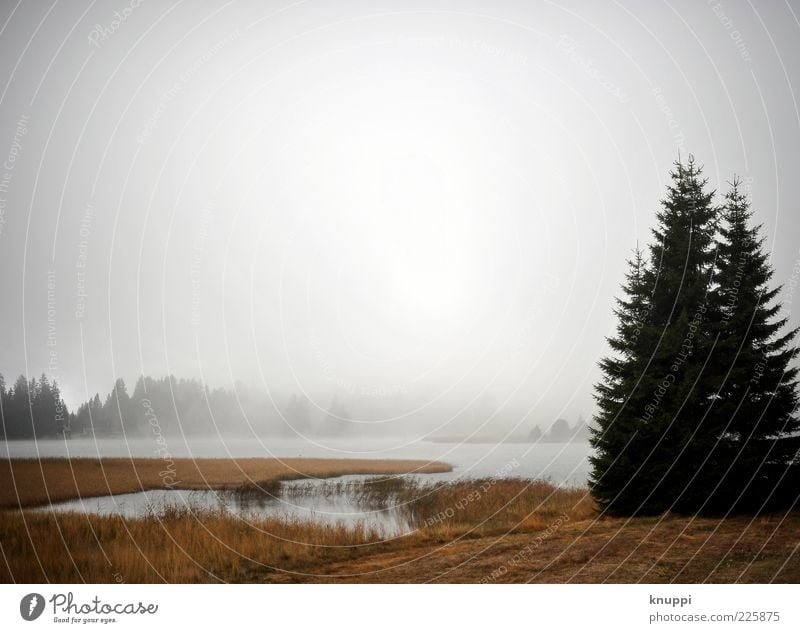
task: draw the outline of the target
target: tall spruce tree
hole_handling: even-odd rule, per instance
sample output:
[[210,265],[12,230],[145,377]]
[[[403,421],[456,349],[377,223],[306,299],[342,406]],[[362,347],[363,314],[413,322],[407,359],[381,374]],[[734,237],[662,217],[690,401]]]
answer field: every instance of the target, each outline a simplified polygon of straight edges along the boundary
[[613,355],[600,361],[603,377],[595,392],[598,408],[591,441],[596,450],[590,482],[591,491],[605,512],[613,514],[653,514],[668,510],[715,513],[735,511],[753,512],[796,506],[800,489],[800,422],[797,417],[797,368],[791,366],[799,351],[792,345],[796,331],[783,333],[787,319],[780,317],[779,288],[769,286],[773,273],[763,249],[758,226],[752,227],[748,203],[735,180],[721,211],[721,226],[702,172],[691,157],[686,165],[678,163],[659,214],[647,263],[637,252],[623,286],[625,298],[617,301],[617,335],[609,340]]
[[714,301],[718,336],[710,371],[718,385],[713,414],[721,431],[718,445],[706,478],[719,484],[713,492],[707,494],[706,508],[711,511],[758,511],[762,509],[785,508],[795,503],[800,492],[797,461],[800,438],[793,437],[800,429],[800,420],[796,417],[798,368],[790,366],[799,351],[792,344],[797,330],[785,332],[786,318],[780,316],[782,306],[776,301],[781,286],[770,286],[773,273],[759,235],[760,225],[752,226],[752,215],[747,198],[740,191],[740,182],[735,178],[726,196],[720,233]]
[[[620,304],[618,339],[610,342],[616,357],[600,361],[604,377],[595,390],[599,408],[592,441],[597,450],[590,482],[593,494],[605,512],[613,514],[653,514],[672,508],[680,509],[682,498],[690,487],[692,473],[707,448],[702,440],[707,430],[700,429],[713,398],[713,387],[701,372],[713,344],[708,325],[708,293],[714,258],[714,239],[717,213],[701,169],[690,156],[686,164],[677,163],[656,221],[648,264],[643,267],[636,292],[632,294],[630,279],[624,289],[630,300]],[[633,316],[626,304],[635,301],[647,306],[633,341],[626,320]]]
[[596,451],[590,458],[593,469],[590,479],[590,487],[595,498],[610,512],[619,507],[621,490],[631,484],[631,474],[637,470],[636,457],[644,447],[637,441],[639,421],[633,413],[631,400],[637,396],[636,388],[639,377],[645,366],[646,356],[642,344],[643,329],[648,321],[649,307],[649,292],[644,282],[645,264],[643,253],[637,246],[632,259],[628,261],[628,268],[622,288],[623,298],[617,298],[614,313],[618,320],[616,335],[607,339],[613,354],[600,360],[603,379],[595,388],[595,398],[598,407],[589,441]]

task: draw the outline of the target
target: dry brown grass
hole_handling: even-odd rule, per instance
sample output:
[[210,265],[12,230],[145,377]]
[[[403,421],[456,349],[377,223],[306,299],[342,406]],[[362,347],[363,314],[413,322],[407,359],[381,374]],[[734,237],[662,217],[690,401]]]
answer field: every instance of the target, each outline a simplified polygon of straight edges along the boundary
[[159,515],[133,519],[66,513],[23,512],[0,512],[0,543],[5,564],[0,566],[0,579],[4,582],[130,582],[187,582],[281,580],[287,574],[296,579],[313,579],[322,567],[421,548],[433,548],[457,538],[473,539],[491,534],[503,534],[511,530],[533,531],[566,511],[581,519],[592,515],[591,503],[581,489],[559,489],[549,484],[518,479],[465,481],[447,484],[427,484],[396,478],[382,478],[363,482],[330,484],[332,494],[369,495],[376,507],[397,504],[413,515],[420,529],[409,535],[384,541],[377,532],[361,527],[328,526],[284,520],[247,520],[219,511],[169,509]]
[[800,583],[800,511],[785,515],[717,519],[674,516],[626,519],[593,519],[555,523],[542,530],[517,529],[504,533],[476,538],[456,537],[416,543],[382,552],[370,552],[349,561],[332,561],[315,566],[311,577],[288,573],[275,573],[255,578],[276,582],[346,582],[401,583],[439,582],[460,583],[490,582],[495,583],[705,583]]
[[168,510],[161,515],[135,519],[35,512],[0,512],[0,582],[44,582],[440,582],[800,582],[800,514],[719,519],[672,516],[631,519],[598,519],[586,490],[557,488],[547,483],[513,479],[465,481],[443,485],[383,478],[359,483],[330,482],[331,494],[364,494],[377,507],[401,502],[421,528],[409,535],[384,541],[368,529],[273,520],[248,521],[217,511]]
[[408,503],[421,528],[451,536],[467,534],[473,537],[515,530],[536,530],[545,528],[564,515],[569,515],[573,521],[586,519],[595,515],[594,503],[585,489],[556,487],[548,482],[511,478],[496,479],[492,478],[461,482],[456,485],[443,485],[431,483],[412,486],[402,492],[399,502]]
[[168,488],[198,490],[233,488],[252,483],[308,477],[321,478],[352,474],[395,474],[448,472],[452,466],[439,462],[411,460],[314,459],[310,458],[176,459],[168,462],[162,459],[118,458],[90,459],[47,458],[0,460],[0,508],[18,508],[90,496],[98,496]]
[[57,515],[34,512],[0,512],[0,544],[6,564],[0,566],[0,582],[117,582],[140,583],[163,582],[205,582],[246,580],[254,570],[267,574],[276,569],[286,570],[304,566],[312,562],[322,564],[351,557],[358,545],[375,541],[377,537],[364,529],[275,520],[265,520],[249,523],[237,517],[217,512],[172,511],[163,516],[132,519],[71,513]]

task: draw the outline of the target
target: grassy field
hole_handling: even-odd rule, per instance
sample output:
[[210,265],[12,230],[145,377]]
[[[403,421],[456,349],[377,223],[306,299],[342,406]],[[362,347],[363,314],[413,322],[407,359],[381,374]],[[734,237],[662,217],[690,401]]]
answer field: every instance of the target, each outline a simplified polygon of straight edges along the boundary
[[269,485],[274,481],[304,478],[323,478],[352,474],[403,474],[447,472],[452,468],[446,463],[417,460],[373,460],[296,458],[194,459],[178,459],[166,461],[162,459],[120,458],[88,459],[47,458],[0,460],[0,508],[18,508],[83,497],[125,493],[166,488],[196,490],[235,488],[257,484]]
[[[412,516],[419,529],[409,535],[387,540],[368,528],[323,525],[282,520],[249,520],[217,510],[170,509],[142,518],[103,517],[73,513],[56,514],[29,511],[0,513],[0,544],[6,568],[0,570],[0,580],[7,582],[136,582],[283,581],[290,579],[313,579],[326,565],[349,564],[362,558],[413,551],[421,547],[437,548],[462,538],[502,537],[510,528],[531,534],[563,521],[564,512],[569,510],[575,518],[592,516],[592,503],[581,489],[558,489],[546,483],[514,479],[504,480],[477,480],[444,485],[424,484],[414,481],[381,478],[358,484],[348,484],[345,493],[369,498],[375,507],[397,504]],[[341,484],[332,484],[331,494],[341,493],[334,488]]]
[[557,522],[544,529],[514,528],[504,533],[487,536],[466,532],[460,537],[422,539],[405,547],[388,548],[381,552],[370,552],[350,560],[314,565],[311,576],[299,576],[295,573],[252,574],[251,579],[273,582],[470,583],[794,583],[800,582],[800,513],[760,518],[695,519],[677,516],[632,519],[591,519]]
[[[435,484],[407,478],[380,478],[363,482],[329,482],[322,487],[322,494],[353,496],[368,507],[396,506],[407,512],[417,530],[400,538],[384,539],[370,529],[275,520],[247,520],[221,511],[170,509],[138,519],[35,512],[0,512],[0,582],[19,582],[489,582],[800,582],[800,513],[766,517],[693,518],[669,515],[628,520],[599,518],[586,490],[553,487],[549,483],[519,479],[484,479]],[[291,495],[321,492],[301,485],[291,489]],[[257,470],[255,480],[265,474]]]

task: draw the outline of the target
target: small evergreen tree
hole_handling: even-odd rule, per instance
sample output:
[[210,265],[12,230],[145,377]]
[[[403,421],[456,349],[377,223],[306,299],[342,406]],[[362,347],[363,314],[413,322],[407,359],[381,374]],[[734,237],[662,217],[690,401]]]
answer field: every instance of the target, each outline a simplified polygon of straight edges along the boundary
[[121,378],[115,381],[113,390],[107,397],[102,409],[102,417],[105,424],[107,433],[112,435],[127,434],[135,432],[135,427],[130,426],[131,401],[124,382]]
[[562,418],[555,421],[548,430],[546,437],[547,441],[560,443],[567,442],[571,439],[571,430],[568,422]]
[[60,389],[56,380],[54,380],[51,389],[53,400],[53,429],[56,434],[68,434],[71,432],[70,425],[70,415],[65,403],[61,395]]
[[0,438],[6,440],[12,437],[9,433],[10,427],[7,417],[9,409],[9,404],[8,395],[6,388],[5,380],[2,374],[0,374]]
[[305,394],[299,396],[292,394],[286,407],[283,415],[286,425],[290,427],[292,432],[299,435],[310,432],[311,424],[311,413],[310,404]]
[[67,426],[68,412],[61,396],[60,391],[56,382],[51,383],[49,378],[43,373],[40,377],[38,382],[32,379],[30,383],[32,406],[31,406],[35,437],[50,437],[63,434]]
[[80,435],[90,430],[91,428],[89,413],[89,402],[85,402],[79,406],[76,412],[71,416],[70,425],[72,434]]
[[15,382],[13,389],[9,394],[9,410],[8,415],[9,421],[10,437],[25,438],[33,438],[33,423],[31,401],[29,390],[29,383],[25,376],[20,375]]

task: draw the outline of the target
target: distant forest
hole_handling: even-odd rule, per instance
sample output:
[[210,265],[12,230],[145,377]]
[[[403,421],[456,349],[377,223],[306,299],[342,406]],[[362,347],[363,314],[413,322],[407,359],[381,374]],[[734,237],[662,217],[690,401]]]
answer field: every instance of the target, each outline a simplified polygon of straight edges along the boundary
[[69,424],[69,414],[61,396],[57,383],[48,379],[44,374],[37,380],[33,378],[29,380],[21,375],[11,388],[7,389],[3,376],[0,374],[0,416],[4,438],[10,439],[55,436],[61,434]]
[[[21,377],[9,389],[0,375],[0,395],[3,439],[26,439],[59,436],[141,436],[145,434],[182,435],[212,435],[219,431],[264,434],[276,434],[278,422],[288,435],[293,427],[300,432],[305,431],[311,418],[309,400],[292,397],[284,413],[285,423],[267,395],[255,395],[245,388],[233,390],[212,389],[198,381],[166,377],[159,379],[140,377],[130,395],[123,379],[118,379],[103,400],[98,394],[71,412],[67,410],[57,386],[44,375],[38,380]],[[333,403],[334,414],[338,405]]]
[[557,419],[547,431],[543,433],[539,427],[535,426],[529,434],[527,439],[532,442],[552,442],[556,443],[583,442],[588,441],[590,434],[590,429],[582,417],[579,417],[578,421],[573,427],[564,419]]
[[[357,401],[346,403],[334,396],[323,411],[305,395],[289,394],[274,399],[264,392],[237,384],[235,389],[211,388],[193,379],[139,377],[131,394],[122,378],[117,380],[104,398],[98,393],[71,412],[63,401],[57,383],[46,376],[29,380],[22,375],[9,388],[0,374],[0,439],[26,439],[54,437],[141,437],[149,435],[209,437],[218,434],[233,436],[295,437],[299,434],[328,437],[349,437],[381,432],[381,425],[363,425],[351,420],[351,414],[359,418],[381,417],[383,412]],[[543,431],[535,425],[528,435],[517,436],[515,441],[552,442],[582,442],[588,439],[589,429],[582,417],[574,426],[561,418]],[[494,414],[494,405],[485,403],[464,413],[461,421],[472,427]],[[451,410],[430,411],[435,418],[454,418]],[[387,398],[383,404],[395,408],[400,401]],[[462,433],[451,441],[464,441]]]
[[334,436],[348,436],[365,429],[351,420],[348,408],[335,395],[323,411],[304,395],[295,395],[274,399],[262,391],[251,389],[239,383],[235,389],[211,388],[193,379],[139,377],[131,394],[122,379],[117,379],[111,391],[103,398],[98,393],[73,411],[69,411],[56,384],[43,375],[37,380],[20,376],[9,389],[0,374],[0,439],[26,439],[63,436],[134,437],[147,434],[179,436],[212,436],[217,434],[295,437],[299,434]]

